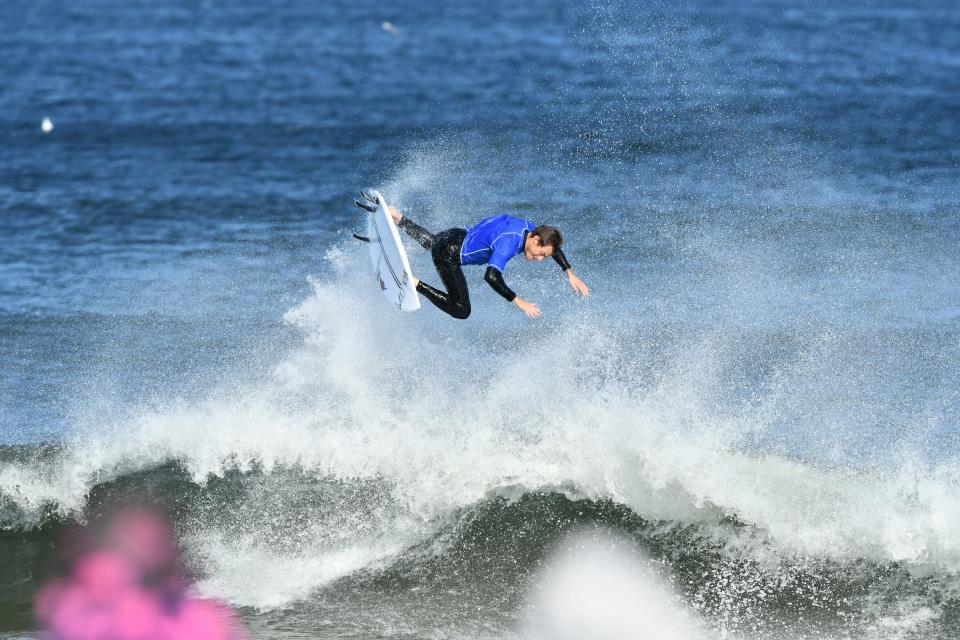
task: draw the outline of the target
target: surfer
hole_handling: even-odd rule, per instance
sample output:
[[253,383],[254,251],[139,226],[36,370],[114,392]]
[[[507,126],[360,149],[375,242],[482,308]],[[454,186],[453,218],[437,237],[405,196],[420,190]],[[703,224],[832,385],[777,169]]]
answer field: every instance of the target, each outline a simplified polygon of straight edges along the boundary
[[[545,225],[536,225],[529,221],[508,215],[490,216],[467,228],[452,228],[433,234],[417,224],[395,207],[387,205],[387,209],[396,224],[430,253],[446,292],[439,290],[415,278],[415,289],[442,311],[458,319],[466,319],[471,311],[468,288],[462,269],[463,265],[487,265],[484,279],[497,293],[515,305],[529,317],[537,317],[542,314],[536,304],[524,300],[509,288],[502,277],[508,260],[522,253],[527,261],[540,261],[549,256],[561,267],[574,291],[584,296],[589,295],[589,288],[574,272],[561,249],[563,238],[558,228]],[[364,193],[362,197],[378,205],[376,199]]]

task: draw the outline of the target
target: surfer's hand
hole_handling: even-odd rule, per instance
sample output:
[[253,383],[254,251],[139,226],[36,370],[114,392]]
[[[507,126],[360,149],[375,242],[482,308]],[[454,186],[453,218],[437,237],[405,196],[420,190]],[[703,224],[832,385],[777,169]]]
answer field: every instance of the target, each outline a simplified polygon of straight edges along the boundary
[[396,224],[399,224],[403,217],[401,211],[397,208],[393,206],[387,205],[387,209]]
[[539,317],[542,313],[535,304],[524,301],[519,296],[514,298],[513,303],[517,306],[529,317]]
[[587,285],[575,275],[572,269],[568,269],[567,274],[568,280],[574,291],[584,296],[585,297],[589,295],[590,291]]

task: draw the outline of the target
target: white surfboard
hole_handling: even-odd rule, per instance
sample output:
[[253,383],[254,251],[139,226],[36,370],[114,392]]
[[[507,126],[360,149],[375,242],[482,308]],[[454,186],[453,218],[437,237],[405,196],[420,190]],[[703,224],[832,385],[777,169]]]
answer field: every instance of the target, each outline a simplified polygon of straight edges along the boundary
[[387,210],[385,198],[378,191],[372,191],[370,195],[377,199],[379,204],[374,212],[369,216],[368,225],[370,256],[377,284],[387,299],[399,309],[405,311],[416,311],[421,307],[419,297],[413,285],[413,277],[405,250],[402,244],[398,228]]

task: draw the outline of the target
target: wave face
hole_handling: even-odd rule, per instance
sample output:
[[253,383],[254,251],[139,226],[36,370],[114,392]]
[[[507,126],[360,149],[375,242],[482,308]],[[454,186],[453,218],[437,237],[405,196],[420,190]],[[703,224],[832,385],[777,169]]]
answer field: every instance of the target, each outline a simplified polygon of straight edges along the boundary
[[[558,322],[533,325],[516,321],[453,324],[437,314],[412,317],[384,313],[382,301],[367,286],[363,253],[335,248],[329,253],[332,277],[315,281],[313,293],[284,317],[304,338],[256,384],[220,389],[201,401],[185,400],[129,411],[113,423],[90,426],[62,445],[5,448],[0,487],[5,540],[39,548],[67,518],[87,518],[109,504],[146,496],[171,508],[200,589],[248,609],[252,626],[332,619],[371,630],[416,619],[438,632],[469,627],[509,629],[536,568],[567,533],[584,526],[617,530],[651,555],[691,608],[720,630],[805,636],[814,631],[884,636],[891,629],[946,637],[957,630],[954,610],[960,559],[960,468],[951,453],[918,446],[928,432],[922,423],[892,443],[873,440],[873,448],[818,449],[814,440],[852,412],[850,398],[877,396],[859,385],[885,379],[875,374],[837,381],[836,365],[874,353],[893,361],[904,343],[863,333],[692,330],[639,326],[629,314],[581,306]],[[873,407],[861,424],[907,419],[903,398]],[[14,572],[27,573],[37,554],[17,552]],[[847,437],[865,439],[851,419]]]

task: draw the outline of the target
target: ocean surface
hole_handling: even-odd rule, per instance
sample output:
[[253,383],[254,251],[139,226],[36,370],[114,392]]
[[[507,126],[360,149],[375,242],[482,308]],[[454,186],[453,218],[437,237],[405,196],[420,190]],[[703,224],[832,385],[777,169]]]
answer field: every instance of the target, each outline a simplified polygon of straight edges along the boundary
[[[27,637],[33,628],[31,603],[64,528],[123,501],[158,503],[170,510],[198,592],[231,602],[256,638],[603,638],[595,616],[579,634],[550,613],[618,581],[617,562],[589,560],[590,571],[563,573],[563,549],[620,548],[669,594],[656,613],[638,614],[639,600],[606,598],[600,619],[689,617],[701,638],[952,639],[960,636],[960,14],[954,0],[478,2],[12,1],[0,8],[0,637]],[[593,295],[576,297],[553,263],[511,262],[506,281],[544,314],[529,320],[467,270],[475,312],[461,323],[428,306],[409,316],[392,310],[373,285],[365,249],[350,237],[365,221],[350,200],[360,188],[378,188],[428,229],[464,226],[492,213],[510,213],[562,227],[565,252]],[[415,275],[436,284],[429,257],[412,242],[408,246]]]

